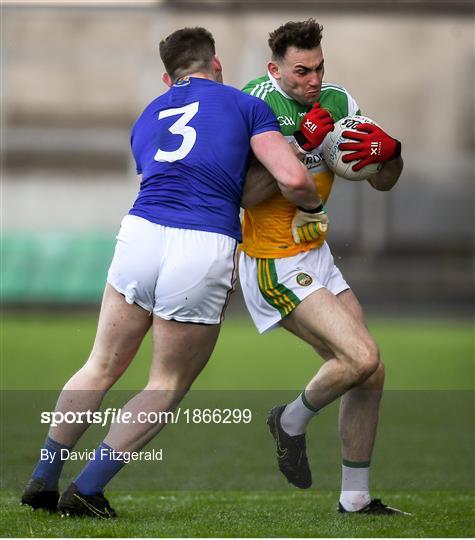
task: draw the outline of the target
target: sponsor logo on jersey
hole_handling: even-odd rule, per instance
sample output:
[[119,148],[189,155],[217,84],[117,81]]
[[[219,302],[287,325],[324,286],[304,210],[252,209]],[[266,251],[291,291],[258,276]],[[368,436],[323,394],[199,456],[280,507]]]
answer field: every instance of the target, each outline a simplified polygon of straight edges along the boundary
[[280,125],[283,126],[294,126],[296,125],[295,121],[291,118],[287,116],[278,116],[277,119],[278,120]]
[[302,272],[303,273],[299,273],[296,277],[296,280],[299,285],[304,287],[308,286],[312,284],[313,280],[311,276],[307,274]]
[[309,154],[306,154],[302,161],[302,162],[308,169],[312,169],[322,164],[323,160],[323,157],[319,154],[313,154],[307,153]]

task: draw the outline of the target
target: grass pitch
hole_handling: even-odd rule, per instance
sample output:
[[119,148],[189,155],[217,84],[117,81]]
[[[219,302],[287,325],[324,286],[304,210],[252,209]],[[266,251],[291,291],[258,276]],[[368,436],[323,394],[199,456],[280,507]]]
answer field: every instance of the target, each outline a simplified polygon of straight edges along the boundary
[[[473,326],[467,322],[429,321],[374,321],[369,325],[380,346],[387,369],[387,392],[383,402],[382,420],[372,468],[373,495],[414,514],[410,517],[341,516],[335,512],[338,495],[339,467],[336,407],[319,415],[309,434],[310,458],[314,472],[314,488],[303,492],[289,486],[276,470],[272,443],[263,420],[270,404],[299,392],[320,363],[310,348],[281,330],[266,336],[258,336],[248,319],[226,321],[216,351],[195,386],[200,399],[220,401],[231,394],[240,406],[249,403],[256,415],[250,433],[238,427],[213,426],[211,432],[197,425],[191,433],[182,425],[169,426],[155,441],[174,453],[160,465],[131,464],[111,483],[108,495],[120,518],[112,522],[66,519],[18,506],[18,496],[30,472],[46,431],[36,417],[21,416],[19,402],[25,411],[37,414],[36,399],[50,400],[87,356],[95,333],[96,316],[48,316],[32,315],[27,317],[7,316],[2,323],[2,378],[3,382],[1,532],[4,537],[182,537],[474,537],[475,529],[473,487]],[[116,387],[123,392],[138,389],[145,384],[151,346],[147,339],[135,361]],[[82,464],[66,464],[64,485]],[[90,433],[93,447],[105,433]]]
[[115,508],[121,514],[118,520],[101,521],[85,519],[69,519],[39,511],[34,512],[18,506],[16,494],[3,495],[1,500],[3,511],[2,525],[5,536],[37,537],[184,537],[399,537],[472,537],[474,530],[473,498],[466,494],[445,492],[389,493],[383,495],[395,505],[407,507],[414,513],[413,517],[344,515],[335,513],[335,502],[338,498],[338,492],[319,493],[294,491],[290,493],[274,492],[198,492],[160,493],[136,492],[132,495],[119,492],[113,494]]

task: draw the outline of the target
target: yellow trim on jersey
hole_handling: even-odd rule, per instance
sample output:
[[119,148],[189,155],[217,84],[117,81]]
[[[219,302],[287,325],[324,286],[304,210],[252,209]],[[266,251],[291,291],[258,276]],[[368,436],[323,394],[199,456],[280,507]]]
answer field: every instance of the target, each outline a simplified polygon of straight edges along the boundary
[[263,297],[270,305],[278,310],[282,317],[290,314],[301,301],[290,289],[278,282],[274,259],[257,259],[257,273],[259,289]]

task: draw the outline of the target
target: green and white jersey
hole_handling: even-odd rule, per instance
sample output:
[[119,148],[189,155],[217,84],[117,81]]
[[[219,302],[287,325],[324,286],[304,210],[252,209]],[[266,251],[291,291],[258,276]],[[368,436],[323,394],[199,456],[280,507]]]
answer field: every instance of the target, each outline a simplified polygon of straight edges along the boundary
[[[295,206],[279,193],[245,211],[242,225],[243,239],[241,249],[251,257],[266,259],[290,257],[302,252],[321,247],[325,239],[321,238],[308,242],[295,244],[291,232],[291,225],[295,212]],[[251,81],[244,87],[243,91],[263,100],[270,106],[279,121],[282,133],[289,140],[293,139],[294,132],[298,130],[302,119],[311,107],[301,105],[285,93],[271,75],[267,75]],[[319,104],[330,112],[335,121],[349,115],[359,114],[359,108],[355,101],[343,87],[332,84],[323,84]],[[323,158],[320,147],[305,156],[303,162],[312,174],[319,197],[326,203],[330,195],[334,180],[334,174],[328,168]]]
[[[283,91],[269,72],[267,75],[251,81],[243,88],[244,92],[264,100],[272,109],[278,120],[283,134],[289,140],[293,139],[293,133],[299,128],[301,120],[312,107],[301,105]],[[356,102],[346,89],[338,85],[327,83],[323,83],[320,97],[318,101],[322,107],[329,111],[335,122],[348,115],[361,114]],[[327,169],[321,154],[321,149],[317,148],[306,156],[304,162],[313,174]]]

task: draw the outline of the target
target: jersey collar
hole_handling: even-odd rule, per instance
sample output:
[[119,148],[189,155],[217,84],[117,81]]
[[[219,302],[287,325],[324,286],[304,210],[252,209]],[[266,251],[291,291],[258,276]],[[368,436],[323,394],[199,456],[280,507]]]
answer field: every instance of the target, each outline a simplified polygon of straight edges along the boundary
[[293,98],[283,91],[281,87],[279,85],[277,80],[271,75],[270,71],[269,70],[267,74],[274,88],[287,99],[294,101]]

